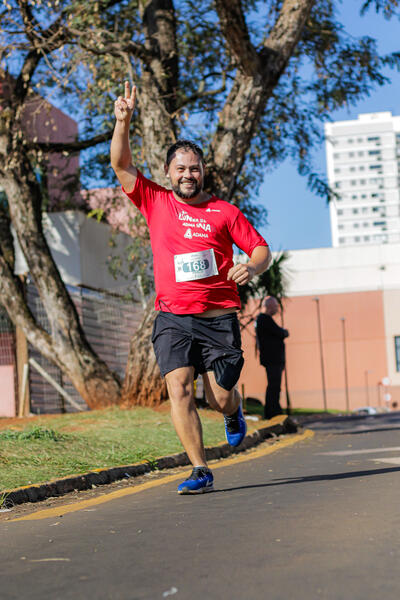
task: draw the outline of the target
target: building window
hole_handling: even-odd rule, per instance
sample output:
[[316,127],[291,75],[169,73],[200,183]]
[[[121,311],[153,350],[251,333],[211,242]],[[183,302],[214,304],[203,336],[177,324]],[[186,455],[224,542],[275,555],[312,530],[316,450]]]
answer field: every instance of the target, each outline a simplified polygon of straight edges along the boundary
[[342,215],[343,214],[343,210],[341,209],[340,208],[337,212],[338,215]]
[[375,142],[380,141],[380,137],[376,136],[371,136],[373,137],[369,137],[368,136],[367,141],[371,142]]
[[359,223],[354,223],[353,226],[353,228],[359,228]]
[[350,138],[346,141],[349,143],[353,143],[354,140],[351,138]]
[[345,243],[345,238],[343,237],[339,237],[339,243],[341,244]]
[[355,172],[356,168],[355,170],[355,167],[350,167],[350,172]]
[[360,242],[360,238],[361,237],[357,236],[354,238],[355,242]]
[[364,236],[364,241],[370,241],[370,236]]
[[349,157],[351,157],[351,158],[355,156],[355,153],[353,152],[349,152]]
[[358,212],[358,209],[352,209],[352,213],[354,214],[358,214],[359,210]]
[[381,150],[371,150],[367,152],[369,153],[367,154],[372,155],[379,155],[381,154]]
[[396,336],[394,337],[395,347],[395,351],[396,367],[396,371],[400,372],[400,336]]

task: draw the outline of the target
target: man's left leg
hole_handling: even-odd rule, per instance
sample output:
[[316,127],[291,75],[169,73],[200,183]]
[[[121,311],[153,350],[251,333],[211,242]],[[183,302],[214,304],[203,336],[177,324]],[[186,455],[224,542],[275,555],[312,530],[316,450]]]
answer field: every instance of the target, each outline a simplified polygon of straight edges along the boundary
[[242,441],[246,434],[247,428],[246,422],[243,415],[241,405],[241,398],[239,393],[235,387],[230,390],[226,390],[217,383],[216,377],[214,371],[209,371],[203,374],[203,379],[205,390],[207,400],[211,407],[224,415],[226,433],[227,441],[233,446],[238,446]]

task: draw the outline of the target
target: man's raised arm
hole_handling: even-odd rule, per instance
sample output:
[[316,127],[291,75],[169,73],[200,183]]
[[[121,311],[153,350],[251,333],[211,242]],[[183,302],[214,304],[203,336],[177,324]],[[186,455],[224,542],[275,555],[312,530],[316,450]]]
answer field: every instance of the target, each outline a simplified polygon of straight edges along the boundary
[[116,123],[111,143],[111,165],[118,179],[127,193],[131,192],[135,186],[137,175],[137,169],[132,163],[132,158],[129,141],[129,129],[130,121],[135,107],[136,89],[133,85],[131,93],[129,82],[126,81],[124,97],[120,96],[115,102],[115,111]]

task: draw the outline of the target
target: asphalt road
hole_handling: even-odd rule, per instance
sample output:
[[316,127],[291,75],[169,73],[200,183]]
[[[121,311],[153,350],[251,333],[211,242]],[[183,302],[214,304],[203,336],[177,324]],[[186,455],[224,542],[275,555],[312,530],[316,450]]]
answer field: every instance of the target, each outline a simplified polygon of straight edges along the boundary
[[177,496],[175,481],[81,509],[61,517],[54,515],[46,519],[0,522],[0,600],[25,598],[118,600],[175,598],[179,599],[254,600],[261,598],[289,600],[317,599],[342,600],[397,600],[400,596],[400,482],[400,412],[387,415],[348,419],[333,419],[307,424],[316,432],[312,438],[245,462],[234,462],[215,470],[216,492],[197,496]]

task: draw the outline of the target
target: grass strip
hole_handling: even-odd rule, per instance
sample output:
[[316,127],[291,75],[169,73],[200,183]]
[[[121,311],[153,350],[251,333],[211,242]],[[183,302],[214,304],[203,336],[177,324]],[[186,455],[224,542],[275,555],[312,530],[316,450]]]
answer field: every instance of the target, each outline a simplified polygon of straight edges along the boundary
[[[28,424],[19,425],[17,421],[3,429],[0,418],[0,493],[18,487],[46,482],[50,480],[84,473],[94,469],[114,467],[120,465],[136,463],[145,460],[152,462],[158,457],[181,452],[182,447],[173,428],[168,410],[160,411],[139,407],[131,409],[112,408],[82,413],[59,415],[45,415],[31,418]],[[212,446],[224,441],[225,436],[222,416],[207,410],[200,410],[200,416],[202,421],[205,445]]]

